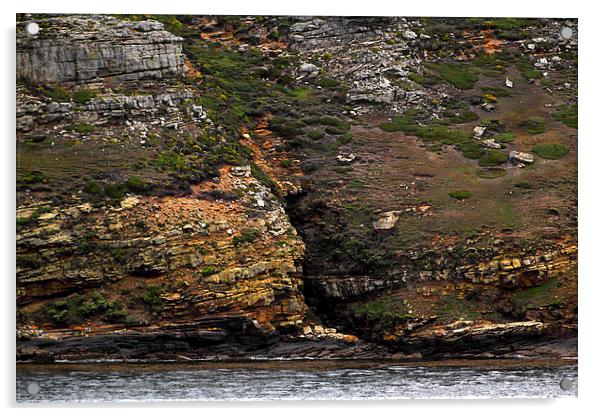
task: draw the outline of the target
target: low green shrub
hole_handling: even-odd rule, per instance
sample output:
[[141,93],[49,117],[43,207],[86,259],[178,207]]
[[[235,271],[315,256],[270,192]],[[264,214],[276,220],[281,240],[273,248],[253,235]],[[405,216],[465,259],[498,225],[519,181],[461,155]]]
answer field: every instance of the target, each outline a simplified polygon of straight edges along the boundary
[[381,129],[388,132],[402,131],[407,134],[416,136],[427,142],[438,142],[442,144],[461,144],[471,141],[471,134],[464,131],[451,129],[445,126],[436,123],[432,123],[427,125],[419,125],[416,119],[417,112],[413,110],[409,110],[404,116],[394,116],[390,122],[380,124]]
[[516,183],[514,186],[517,188],[522,189],[529,190],[533,188],[533,186],[531,183],[524,181],[523,181]]
[[507,162],[508,158],[508,154],[502,151],[495,149],[487,149],[482,152],[478,160],[478,164],[481,166],[495,166],[503,164]]
[[137,300],[145,305],[151,314],[155,315],[155,316],[159,314],[162,308],[163,304],[163,300],[160,296],[162,292],[162,288],[157,285],[151,285],[142,287],[142,291],[136,298]]
[[340,82],[334,79],[328,78],[321,78],[317,81],[317,85],[323,88],[335,88],[339,86]]
[[500,143],[509,143],[514,141],[515,140],[515,136],[513,133],[509,132],[505,132],[499,134],[494,137],[495,141],[496,141]]
[[462,110],[458,112],[452,110],[448,110],[444,112],[446,119],[449,123],[457,124],[461,124],[479,120],[478,115],[472,111],[468,110]]
[[519,70],[524,78],[528,80],[531,79],[540,79],[544,76],[541,71],[534,69],[533,65],[533,61],[528,56],[522,55],[518,59],[516,66]]
[[108,300],[103,292],[95,292],[89,295],[78,295],[54,302],[49,303],[40,308],[36,313],[37,317],[44,322],[50,322],[56,326],[64,326],[80,324],[87,319],[94,318],[110,323],[123,322],[127,319],[127,313],[120,304]]
[[71,99],[71,94],[68,90],[63,87],[59,86],[49,86],[45,87],[38,87],[38,92],[56,102],[69,102]]
[[125,184],[128,190],[129,191],[135,193],[139,193],[143,192],[147,190],[148,186],[140,177],[136,176],[133,176],[129,177]]
[[372,324],[375,330],[380,331],[388,330],[396,326],[413,318],[403,300],[390,295],[390,297],[375,300],[355,306],[351,311],[356,319],[366,320]]
[[449,196],[455,199],[460,200],[464,200],[469,198],[473,195],[470,191],[466,190],[458,190],[450,192],[449,191]]
[[349,132],[346,133],[337,138],[337,140],[339,143],[344,145],[349,143],[351,142],[353,138],[351,133]]
[[466,157],[470,159],[477,159],[480,157],[482,149],[478,143],[472,142],[465,142],[457,145],[456,144],[456,148]]
[[239,246],[243,244],[252,242],[256,240],[261,234],[260,230],[254,229],[246,229],[241,231],[241,234],[232,238],[232,244],[235,246]]
[[326,133],[324,132],[326,131],[322,130],[317,129],[315,130],[311,130],[307,132],[307,136],[311,139],[314,140],[318,140],[324,138]]
[[127,191],[127,188],[125,184],[117,183],[112,183],[110,184],[106,184],[104,188],[104,192],[106,196],[112,199],[122,199]]
[[326,133],[333,135],[341,135],[345,133],[345,131],[340,129],[336,127],[330,126],[326,126],[325,129]]
[[34,255],[17,255],[16,258],[16,263],[17,267],[22,268],[28,268],[35,269],[39,268],[42,264],[41,260],[38,256]]
[[559,159],[563,157],[568,154],[569,150],[566,146],[556,143],[543,143],[537,145],[532,148],[532,151],[539,156],[545,159],[549,159],[554,160]]
[[94,126],[93,126],[89,124],[78,124],[74,125],[69,125],[65,127],[66,130],[71,131],[82,134],[87,134],[91,133],[95,130]]
[[208,266],[206,267],[205,267],[199,272],[201,276],[207,276],[215,274],[219,271],[216,267],[212,266]]
[[78,104],[83,104],[89,101],[97,96],[97,93],[94,91],[86,89],[81,89],[76,91],[75,91],[72,96],[73,101]]
[[93,195],[99,195],[103,194],[103,189],[101,185],[95,181],[94,180],[90,180],[85,183],[83,190],[84,192]]
[[484,94],[491,94],[497,97],[507,97],[512,95],[512,92],[506,87],[488,86],[484,86],[480,88]]

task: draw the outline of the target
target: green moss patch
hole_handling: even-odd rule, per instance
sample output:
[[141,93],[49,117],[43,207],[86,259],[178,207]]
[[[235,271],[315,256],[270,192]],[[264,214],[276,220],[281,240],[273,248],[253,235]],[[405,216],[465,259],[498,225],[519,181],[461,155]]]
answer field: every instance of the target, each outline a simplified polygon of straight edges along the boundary
[[560,144],[554,143],[544,143],[536,145],[532,149],[532,151],[539,156],[545,159],[557,160],[563,157],[568,154],[569,150],[566,146]]
[[568,126],[576,129],[578,126],[578,107],[576,104],[572,105],[565,105],[560,106],[558,110],[553,115],[556,120],[562,122]]
[[352,308],[352,312],[355,317],[365,320],[372,324],[377,331],[381,331],[391,329],[398,325],[407,321],[413,318],[403,300],[396,297],[391,296],[358,305]]
[[521,73],[524,78],[528,80],[531,79],[540,79],[544,76],[541,71],[534,69],[533,62],[531,58],[527,56],[521,55],[518,59],[516,66]]
[[503,164],[507,162],[508,158],[508,154],[502,151],[495,149],[487,149],[482,152],[477,163],[481,166],[487,167],[490,166],[495,166]]
[[438,64],[427,64],[428,68],[435,71],[441,78],[455,87],[461,90],[467,90],[472,89],[475,83],[479,78],[479,69],[472,65],[464,63],[442,63]]
[[544,119],[540,117],[531,117],[526,120],[520,122],[519,126],[526,132],[533,135],[542,133],[546,131],[545,123]]
[[97,97],[97,93],[94,91],[86,89],[82,89],[75,91],[72,96],[73,101],[78,104],[83,104]]
[[435,312],[437,316],[437,320],[443,322],[449,322],[461,319],[468,320],[474,320],[479,318],[483,315],[478,309],[477,305],[465,299],[459,298],[453,295],[448,295],[438,301],[436,307]]
[[89,124],[78,124],[74,125],[69,125],[65,127],[66,130],[79,133],[82,134],[87,134],[91,133],[95,130],[94,126],[93,126]]
[[512,295],[512,300],[515,305],[524,308],[536,308],[544,306],[559,306],[562,302],[558,295],[558,289],[560,285],[556,279],[551,279],[538,286],[518,291]]
[[500,143],[509,143],[514,141],[516,137],[513,133],[509,132],[498,133],[494,138],[494,140]]
[[465,142],[457,145],[456,148],[466,157],[470,159],[477,159],[481,156],[482,150],[481,146],[477,143],[473,142]]
[[392,118],[391,122],[381,123],[380,128],[385,131],[389,132],[402,131],[410,135],[416,136],[427,142],[438,142],[441,144],[457,144],[469,142],[472,139],[470,133],[464,131],[452,129],[443,125],[435,123],[431,123],[422,125],[418,123],[417,118],[420,114],[419,110],[415,109],[409,109],[404,116],[396,116]]

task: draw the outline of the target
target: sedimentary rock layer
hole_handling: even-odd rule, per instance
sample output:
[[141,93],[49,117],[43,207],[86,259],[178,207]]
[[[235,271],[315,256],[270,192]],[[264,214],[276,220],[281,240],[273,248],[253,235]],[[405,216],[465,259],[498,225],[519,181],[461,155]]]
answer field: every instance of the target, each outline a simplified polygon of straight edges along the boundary
[[183,71],[182,39],[164,30],[162,24],[154,21],[126,22],[110,16],[64,16],[44,20],[39,22],[41,29],[37,35],[29,36],[22,30],[18,31],[16,60],[17,78],[35,83],[88,82],[99,79],[122,81],[149,78],[160,78],[180,75]]

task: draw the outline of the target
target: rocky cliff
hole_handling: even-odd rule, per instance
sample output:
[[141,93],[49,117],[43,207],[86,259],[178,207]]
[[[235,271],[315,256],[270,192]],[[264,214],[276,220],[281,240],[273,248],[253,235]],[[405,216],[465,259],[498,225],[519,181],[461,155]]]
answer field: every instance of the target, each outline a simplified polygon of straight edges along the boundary
[[294,357],[383,357],[521,355],[571,355],[576,349],[576,172],[575,39],[552,42],[554,30],[573,21],[456,19],[119,16],[21,16],[18,25],[34,19],[42,28],[37,36],[17,36],[17,354],[20,359]]
[[127,22],[108,16],[96,16],[95,18],[83,17],[57,17],[41,21],[41,35],[33,37],[28,36],[24,30],[17,31],[17,78],[38,83],[84,83],[102,79],[110,81],[138,80],[148,78],[160,79],[165,77],[182,75],[183,70],[182,39],[164,30],[162,24],[153,21]]

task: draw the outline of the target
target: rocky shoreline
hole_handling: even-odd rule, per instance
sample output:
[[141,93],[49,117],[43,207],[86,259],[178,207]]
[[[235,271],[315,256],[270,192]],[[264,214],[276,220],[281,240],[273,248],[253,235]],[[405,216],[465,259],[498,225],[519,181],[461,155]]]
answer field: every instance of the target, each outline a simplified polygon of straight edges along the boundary
[[[17,360],[37,362],[102,360],[145,360],[149,361],[172,360],[180,361],[201,360],[212,360],[223,361],[253,359],[275,360],[282,359],[385,359],[412,360],[474,358],[577,358],[577,338],[575,328],[563,328],[561,334],[537,322],[530,322],[492,325],[475,327],[465,322],[459,322],[429,333],[416,333],[387,345],[365,342],[352,335],[337,334],[334,329],[330,332],[309,333],[304,335],[285,335],[267,334],[249,320],[236,318],[224,320],[207,320],[193,324],[178,325],[172,324],[159,328],[122,329],[118,331],[107,328],[103,331],[86,332],[66,331],[38,332],[34,334],[22,334],[18,337]],[[206,329],[218,326],[221,330]]]

